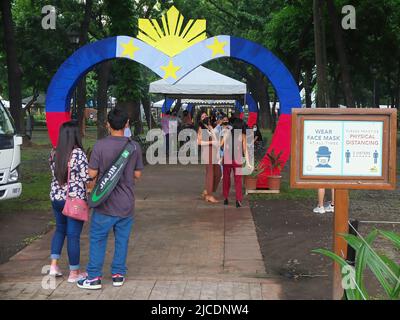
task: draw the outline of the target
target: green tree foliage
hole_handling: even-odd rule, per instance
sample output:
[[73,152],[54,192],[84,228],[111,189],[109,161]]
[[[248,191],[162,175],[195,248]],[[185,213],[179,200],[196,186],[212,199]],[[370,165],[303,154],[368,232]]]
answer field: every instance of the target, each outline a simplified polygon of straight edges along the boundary
[[27,0],[14,0],[13,13],[19,50],[19,60],[22,67],[23,77],[23,96],[32,95],[33,90],[41,92],[45,92],[52,77],[65,59],[72,53],[74,49],[69,40],[68,35],[68,27],[82,19],[82,5],[75,1],[58,1],[55,4],[57,11],[56,30],[48,29],[47,31],[42,28],[41,21],[44,15],[41,14],[42,7],[48,4],[48,1],[40,0],[35,1]]

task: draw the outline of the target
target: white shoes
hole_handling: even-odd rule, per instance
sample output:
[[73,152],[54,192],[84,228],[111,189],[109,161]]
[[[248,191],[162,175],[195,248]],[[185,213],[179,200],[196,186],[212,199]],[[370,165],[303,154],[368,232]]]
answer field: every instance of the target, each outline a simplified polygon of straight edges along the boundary
[[328,204],[323,207],[318,206],[315,208],[313,210],[314,213],[319,214],[331,213],[334,212],[334,205],[333,205],[329,202]]
[[334,212],[334,204],[333,206],[330,202],[324,207],[325,211],[325,212],[330,213]]
[[317,207],[313,209],[313,212],[317,214],[322,214],[326,213],[325,208],[320,206],[317,206]]

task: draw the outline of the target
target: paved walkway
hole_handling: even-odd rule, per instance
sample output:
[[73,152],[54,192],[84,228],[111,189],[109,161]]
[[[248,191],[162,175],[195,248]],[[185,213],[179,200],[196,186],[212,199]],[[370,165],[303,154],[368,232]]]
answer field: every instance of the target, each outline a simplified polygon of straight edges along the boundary
[[[206,203],[200,198],[203,182],[203,168],[199,166],[180,166],[147,166],[141,182],[137,185],[136,220],[128,256],[128,274],[126,284],[121,288],[113,288],[109,276],[109,266],[113,251],[112,235],[109,241],[104,272],[103,289],[96,291],[86,291],[78,289],[75,285],[67,283],[66,276],[56,280],[56,289],[42,289],[42,281],[46,285],[48,278],[41,274],[42,268],[48,264],[49,248],[52,231],[21,251],[8,262],[0,266],[0,299],[220,299],[224,300],[239,299],[279,299],[281,292],[280,284],[273,279],[267,278],[250,210],[246,201],[243,208],[236,209],[232,198],[231,205],[224,207],[222,203],[215,205]],[[82,265],[86,266],[88,249],[88,235],[86,227],[82,235]],[[67,273],[67,260],[65,247],[61,267]]]

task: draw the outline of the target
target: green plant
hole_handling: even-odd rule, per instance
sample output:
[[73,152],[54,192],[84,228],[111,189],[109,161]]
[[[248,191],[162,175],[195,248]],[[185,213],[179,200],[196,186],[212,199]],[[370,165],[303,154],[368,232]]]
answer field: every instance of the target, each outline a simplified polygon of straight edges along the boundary
[[374,230],[364,238],[360,238],[349,234],[341,235],[356,252],[355,267],[350,266],[343,258],[328,250],[324,249],[313,250],[313,252],[322,254],[332,259],[341,266],[342,270],[345,269],[354,271],[343,276],[343,280],[349,279],[351,283],[345,290],[347,300],[366,300],[370,299],[369,295],[365,288],[364,281],[365,272],[367,268],[371,270],[384,290],[389,299],[397,300],[400,299],[400,265],[386,255],[377,253],[372,247],[372,244],[379,235],[392,242],[396,247],[400,249],[400,235],[390,231]]
[[33,235],[35,236],[28,237],[23,240],[23,244],[27,246],[31,244],[35,241],[42,238],[42,235]]
[[265,171],[265,166],[260,162],[262,161],[255,161],[254,165],[254,169],[253,170],[248,176],[255,178],[256,177],[260,174]]
[[46,121],[46,114],[44,113],[37,113],[33,115],[35,121]]
[[283,167],[284,162],[281,159],[282,153],[283,155],[283,150],[276,154],[274,149],[272,149],[271,152],[267,153],[268,159],[269,157],[270,162],[269,166],[268,166],[270,170],[270,174],[273,175],[273,172],[277,169],[281,170]]

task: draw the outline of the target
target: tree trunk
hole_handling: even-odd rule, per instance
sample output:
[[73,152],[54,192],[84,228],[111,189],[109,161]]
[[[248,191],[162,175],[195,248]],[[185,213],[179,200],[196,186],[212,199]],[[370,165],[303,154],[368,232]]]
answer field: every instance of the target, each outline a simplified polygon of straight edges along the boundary
[[311,108],[312,106],[312,84],[311,86],[312,78],[312,72],[311,68],[306,68],[306,70],[304,72],[304,78],[303,80],[305,92],[305,104],[306,108]]
[[380,83],[379,79],[376,78],[376,76],[374,76],[373,91],[373,105],[375,108],[379,108],[380,104]]
[[111,69],[111,61],[107,61],[102,63],[99,67],[97,71],[98,77],[97,102],[97,138],[100,139],[106,136],[107,134],[106,124],[107,120],[108,93],[108,82],[109,76]]
[[335,45],[341,71],[341,80],[345,97],[347,107],[355,107],[355,103],[352,89],[350,71],[350,66],[349,66],[345,47],[341,28],[336,10],[335,5],[333,0],[328,0],[327,3],[328,12],[330,17],[333,34],[334,35]]
[[274,93],[274,99],[272,108],[271,113],[271,121],[272,119],[271,127],[272,133],[274,133],[276,128],[277,122],[277,111],[276,107],[277,101],[277,96],[275,91]]
[[[85,120],[86,97],[86,75],[84,75],[78,85],[77,92],[77,116],[78,118],[80,131],[83,137],[85,135],[86,119]],[[88,34],[89,26],[91,18],[93,4],[93,0],[86,0],[84,18],[81,25],[79,39],[79,46],[81,47],[87,44],[88,40]]]
[[[338,108],[340,103],[339,98],[340,76],[341,75],[333,71],[332,88],[332,94],[330,107],[337,108]],[[336,69],[335,67],[334,69]]]
[[[313,18],[311,14],[307,22],[302,26],[302,30],[299,36],[298,48],[298,52],[303,52],[304,50],[309,44],[307,40],[307,36],[309,32],[310,28],[312,28]],[[297,84],[301,83],[300,82],[302,65],[302,59],[299,54],[295,56],[294,67],[293,71],[294,69],[293,75]]]
[[77,88],[77,117],[81,134],[83,138],[85,136],[85,132],[86,122],[85,116],[86,98],[86,76],[84,76],[79,82]]
[[17,132],[23,135],[25,127],[24,124],[24,119],[22,111],[21,81],[22,73],[17,60],[17,48],[14,31],[11,8],[11,0],[1,0],[1,8],[4,36],[4,43],[6,55],[8,79],[8,86],[10,105],[10,111],[15,123]]
[[260,107],[259,110],[259,123],[261,128],[267,128],[272,129],[272,121],[271,114],[270,101],[268,91],[268,82],[260,71],[256,70],[255,73],[255,83],[251,83],[254,88],[255,95]]
[[398,109],[400,109],[400,60],[399,60],[397,72],[397,77],[395,85],[395,107]]
[[156,123],[151,112],[151,102],[149,96],[150,95],[143,95],[142,98],[142,103],[144,111],[146,118],[147,125],[150,130],[150,128],[154,128],[156,127]]
[[323,17],[321,7],[321,0],[313,0],[314,33],[315,53],[316,67],[317,65],[317,90],[316,107],[327,107],[328,105],[326,97],[327,97],[327,84],[326,65],[324,62],[324,58],[323,31]]
[[324,76],[323,74],[324,87],[324,91],[326,107],[331,107],[331,91],[329,77],[328,62],[327,55],[326,34],[326,28],[324,18],[324,12],[322,4],[322,0],[320,3],[320,7],[321,29],[322,27],[321,38],[322,50],[323,66]]

